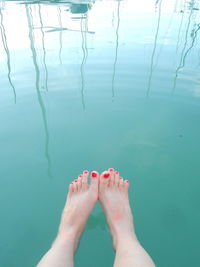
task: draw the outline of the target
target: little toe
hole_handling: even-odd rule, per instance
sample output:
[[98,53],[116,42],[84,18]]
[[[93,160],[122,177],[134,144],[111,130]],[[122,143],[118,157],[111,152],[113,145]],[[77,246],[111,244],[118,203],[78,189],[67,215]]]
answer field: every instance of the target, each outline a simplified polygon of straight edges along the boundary
[[126,180],[124,182],[124,188],[127,192],[129,187],[129,182],[130,181]]
[[73,193],[73,183],[70,183],[69,186],[69,195],[71,196]]
[[106,185],[106,187],[109,183],[110,179],[110,173],[108,171],[104,171],[100,176],[100,185],[103,184],[101,185]]

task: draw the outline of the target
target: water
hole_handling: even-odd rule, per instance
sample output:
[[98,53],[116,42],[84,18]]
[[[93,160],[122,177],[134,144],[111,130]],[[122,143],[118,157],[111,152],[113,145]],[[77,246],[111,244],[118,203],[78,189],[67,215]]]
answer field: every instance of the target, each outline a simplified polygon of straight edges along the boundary
[[[199,36],[200,22],[199,1],[164,0],[151,1],[77,1],[68,3],[52,1],[36,2],[2,1],[0,5],[0,99],[0,208],[1,212],[0,249],[0,267],[21,267],[34,266],[49,247],[55,236],[61,211],[64,204],[68,183],[84,169],[101,171],[112,166],[120,171],[123,177],[131,182],[130,197],[134,212],[136,229],[140,241],[151,255],[158,266],[165,267],[199,266],[199,235],[200,216],[199,212],[200,160],[199,156],[200,146],[200,57]],[[97,205],[88,223],[75,259],[77,266],[112,266],[114,255],[104,216],[101,207]]]

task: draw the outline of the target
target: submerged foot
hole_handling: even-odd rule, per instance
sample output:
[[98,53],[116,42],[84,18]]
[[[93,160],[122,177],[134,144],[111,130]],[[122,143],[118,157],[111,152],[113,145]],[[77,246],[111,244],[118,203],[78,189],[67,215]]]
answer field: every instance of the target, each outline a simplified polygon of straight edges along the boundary
[[88,180],[89,172],[85,170],[78,178],[78,179],[73,181],[69,186],[69,191],[67,197],[66,203],[62,214],[57,239],[63,239],[67,238],[67,239],[72,241],[73,245],[73,250],[76,250],[79,239],[82,232],[89,216],[98,198],[98,192],[99,174],[96,172],[92,172],[90,176],[91,180],[90,184],[88,184]]
[[102,173],[100,177],[99,190],[99,200],[105,212],[110,229],[113,240],[113,246],[115,250],[117,246],[121,240],[136,240],[135,232],[134,231],[133,218],[129,202],[128,194],[128,190],[129,184],[128,180],[124,180],[119,176],[119,172],[115,172],[113,169],[109,169],[109,170]]

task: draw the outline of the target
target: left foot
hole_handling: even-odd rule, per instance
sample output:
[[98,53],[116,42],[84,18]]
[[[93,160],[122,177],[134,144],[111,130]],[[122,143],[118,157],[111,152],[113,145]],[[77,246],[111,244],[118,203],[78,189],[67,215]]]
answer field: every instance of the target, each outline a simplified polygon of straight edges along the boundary
[[95,204],[98,198],[98,192],[99,174],[95,171],[90,174],[91,181],[88,185],[88,180],[89,172],[85,171],[80,176],[69,185],[69,190],[66,202],[61,218],[58,234],[57,240],[71,240],[73,244],[73,250],[75,251],[81,234],[83,230],[89,216],[94,207]]

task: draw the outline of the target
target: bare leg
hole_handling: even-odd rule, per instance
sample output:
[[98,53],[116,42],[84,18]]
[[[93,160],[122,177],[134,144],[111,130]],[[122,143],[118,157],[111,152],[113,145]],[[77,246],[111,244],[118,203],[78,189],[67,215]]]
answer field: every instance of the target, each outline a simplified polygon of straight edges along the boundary
[[99,175],[96,171],[91,173],[91,181],[90,186],[87,181],[89,172],[85,171],[78,177],[79,178],[69,185],[69,190],[65,206],[62,215],[58,233],[57,237],[49,251],[47,252],[38,264],[37,267],[74,267],[74,254],[77,248],[78,242],[87,220],[98,198],[98,193]]
[[150,257],[147,253],[142,247],[137,239],[134,229],[133,218],[129,202],[128,194],[128,190],[129,184],[127,180],[123,182],[123,178],[119,178],[119,173],[114,171],[112,168],[107,171],[102,173],[100,177],[99,192],[99,200],[106,214],[107,219],[113,239],[113,246],[116,251],[116,256],[114,264],[114,267],[155,267],[155,265]]

